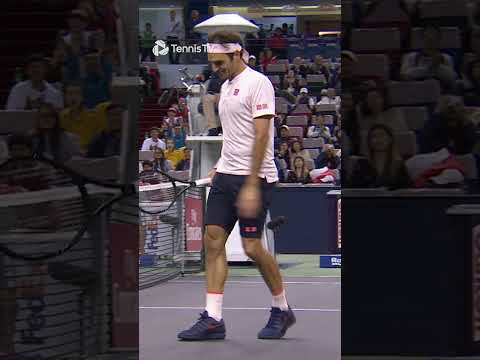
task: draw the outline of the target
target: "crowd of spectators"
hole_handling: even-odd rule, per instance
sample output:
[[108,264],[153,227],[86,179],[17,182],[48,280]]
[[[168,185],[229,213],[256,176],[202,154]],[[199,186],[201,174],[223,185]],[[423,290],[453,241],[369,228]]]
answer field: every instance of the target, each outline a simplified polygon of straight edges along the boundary
[[[113,1],[91,1],[79,0],[77,6],[65,15],[66,28],[59,29],[56,39],[52,39],[53,47],[45,52],[50,51],[50,56],[40,53],[29,56],[22,68],[17,69],[15,76],[15,83],[10,91],[6,105],[6,110],[29,110],[36,113],[35,126],[22,137],[33,152],[41,153],[60,161],[67,161],[75,157],[104,157],[120,155],[120,136],[123,107],[110,101],[112,77],[119,73],[119,62],[115,24],[117,12]],[[10,142],[10,148],[15,144]]]
[[190,168],[190,150],[186,145],[186,137],[188,133],[188,115],[186,112],[186,104],[184,98],[180,98],[179,102],[173,104],[168,109],[164,118],[158,120],[158,124],[150,129],[148,133],[145,134],[145,138],[141,146],[140,151],[146,152],[151,154],[154,159],[141,161],[139,168],[140,173],[140,177],[143,183],[151,183],[158,174],[174,171],[188,171]]
[[341,130],[345,165],[342,170],[343,186],[361,188],[461,187],[471,184],[478,178],[479,112],[480,47],[477,40],[479,32],[478,14],[480,9],[475,1],[445,1],[441,9],[433,10],[435,3],[422,0],[413,2],[400,0],[376,1],[358,1],[346,2],[345,13],[350,15],[343,19],[342,69],[340,74],[342,91],[342,106],[340,110],[343,126]]

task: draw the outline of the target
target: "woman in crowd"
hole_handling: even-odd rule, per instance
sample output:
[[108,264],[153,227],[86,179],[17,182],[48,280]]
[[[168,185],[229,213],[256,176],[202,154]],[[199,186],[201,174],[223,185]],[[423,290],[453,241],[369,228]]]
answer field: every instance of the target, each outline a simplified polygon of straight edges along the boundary
[[41,154],[50,157],[56,161],[63,162],[68,160],[75,156],[80,156],[80,150],[79,141],[76,136],[64,130],[60,127],[60,122],[58,113],[52,104],[42,103],[39,108],[37,114],[37,119],[35,127],[32,133],[32,148],[34,153]]
[[381,124],[390,127],[393,132],[401,132],[408,131],[408,127],[403,119],[395,117],[392,113],[388,111],[385,100],[385,94],[376,88],[371,88],[365,93],[365,98],[362,104],[361,115],[359,126],[360,131],[368,132],[370,128],[375,124]]
[[[309,152],[303,148],[303,146],[300,140],[296,140],[292,142],[292,144],[290,152],[290,158],[293,162],[294,161],[296,157],[300,156],[301,157],[305,160],[310,160],[311,158]],[[293,170],[293,163],[291,163],[291,167]]]
[[303,157],[297,156],[294,158],[292,170],[288,172],[287,181],[289,183],[301,183],[305,184],[311,182],[311,180],[307,166]]
[[289,146],[288,142],[284,141],[283,140],[280,144],[278,152],[276,156],[277,159],[280,160],[284,160],[285,162],[286,169],[291,169],[290,154]]
[[156,172],[161,172],[166,173],[173,170],[173,167],[170,161],[165,158],[165,156],[164,152],[161,148],[157,148],[154,150],[154,154],[153,169]]
[[393,133],[389,127],[381,124],[376,124],[371,127],[368,133],[367,140],[368,151],[367,158],[359,159],[348,182],[350,187],[359,188],[374,188],[385,187],[390,189],[403,188],[408,188],[411,184],[404,162],[397,153],[395,143],[395,139]]
[[465,75],[466,79],[460,83],[460,95],[463,96],[464,100],[466,106],[471,106],[476,107],[480,106],[480,59],[476,59],[468,64],[467,70]]

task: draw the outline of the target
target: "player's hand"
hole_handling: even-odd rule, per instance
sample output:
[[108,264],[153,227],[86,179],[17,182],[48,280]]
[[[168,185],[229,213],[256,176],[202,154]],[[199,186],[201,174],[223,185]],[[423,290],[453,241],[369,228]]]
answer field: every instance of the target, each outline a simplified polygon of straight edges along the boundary
[[214,168],[212,169],[208,172],[207,177],[208,177],[213,180],[213,179],[216,174],[216,169]]
[[241,217],[248,218],[256,218],[260,210],[261,202],[261,194],[258,186],[253,184],[246,183],[242,188],[240,192],[237,200],[237,204],[238,212]]

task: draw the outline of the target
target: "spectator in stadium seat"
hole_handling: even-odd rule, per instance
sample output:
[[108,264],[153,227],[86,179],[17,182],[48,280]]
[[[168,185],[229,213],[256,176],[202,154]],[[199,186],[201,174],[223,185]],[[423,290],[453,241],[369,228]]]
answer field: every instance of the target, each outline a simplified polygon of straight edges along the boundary
[[72,133],[79,137],[80,145],[82,151],[86,151],[94,136],[104,130],[106,126],[105,111],[105,104],[101,104],[94,109],[90,110],[84,106],[82,88],[80,84],[74,83],[65,85],[65,109],[60,112],[60,124],[63,129]]
[[279,159],[284,160],[286,165],[287,170],[288,169],[292,169],[291,168],[290,147],[288,142],[286,141],[282,141],[279,146],[278,150],[276,154],[276,158]]
[[183,149],[176,149],[174,140],[171,138],[167,138],[166,141],[166,150],[164,151],[166,159],[167,159],[171,162],[172,166],[172,168],[176,168],[177,163],[181,160],[183,159],[184,154]]
[[47,60],[47,68],[46,81],[54,86],[56,89],[61,90],[63,80],[63,76],[64,66],[66,58],[66,50],[65,46],[62,42],[58,42],[56,46],[52,52],[52,56]]
[[148,160],[142,162],[142,170],[139,174],[139,175],[141,178],[154,176],[155,175],[155,171],[153,167],[153,162]]
[[110,85],[112,74],[110,64],[103,63],[103,60],[98,52],[93,52],[85,55],[85,68],[86,74],[83,79],[84,101],[87,108],[91,109],[101,103],[110,100]]
[[[294,161],[295,158],[299,156],[306,160],[311,160],[310,154],[307,150],[303,148],[302,142],[299,140],[294,140],[291,145],[290,154],[290,159]],[[291,163],[291,167],[293,170],[293,163]]]
[[178,171],[186,171],[190,169],[190,165],[191,151],[189,148],[184,148],[184,152],[183,159],[178,162],[176,167],[175,170]]
[[290,30],[288,25],[287,23],[283,23],[281,28],[282,34],[285,37],[292,36],[293,34]]
[[326,126],[325,125],[325,120],[323,116],[321,115],[312,115],[311,126],[308,127],[307,133],[307,137],[310,138],[318,138],[320,137],[324,139],[325,143],[329,143],[331,140],[331,134],[330,129]]
[[267,65],[271,64],[275,64],[277,61],[277,57],[275,56],[270,48],[265,48],[264,52],[265,54],[263,59],[260,64],[261,64],[264,73],[265,72],[266,72]]
[[6,110],[27,110],[38,109],[43,102],[52,104],[58,109],[63,108],[63,98],[62,93],[46,82],[47,63],[45,58],[41,54],[36,54],[29,57],[26,64],[26,72],[28,80],[17,83],[11,90],[7,101]]
[[185,97],[180,97],[178,100],[178,112],[180,117],[182,118],[183,122],[187,122],[188,118],[188,108],[187,104],[186,99]]
[[334,88],[329,88],[328,89],[324,89],[321,93],[322,95],[320,101],[316,104],[333,104],[337,106],[339,109],[341,101],[341,100],[339,96],[337,96],[336,91]]
[[164,119],[163,122],[167,124],[168,124],[169,127],[181,126],[182,122],[182,118],[177,116],[177,109],[173,107],[170,107],[167,111],[167,115]]
[[88,16],[83,10],[79,9],[75,9],[70,12],[67,18],[67,20],[69,31],[67,34],[63,36],[63,41],[68,45],[72,45],[72,39],[79,39],[81,47],[87,50],[90,48],[90,37],[92,33],[86,30],[88,23]]
[[250,55],[249,58],[248,65],[254,70],[260,72],[262,72],[261,66],[256,64],[256,57],[254,55]]
[[374,188],[385,187],[389,189],[407,188],[411,186],[411,181],[408,175],[404,162],[397,153],[394,136],[389,127],[380,124],[376,124],[370,128],[367,138],[368,153],[367,158],[358,159],[351,176],[347,181],[347,187],[360,188]]
[[150,137],[144,140],[141,149],[143,151],[151,150],[153,148],[159,148],[165,150],[166,146],[165,142],[160,138],[160,134],[161,130],[158,127],[154,127],[150,129],[149,133]]
[[122,118],[122,115],[125,110],[123,106],[118,104],[112,103],[106,109],[107,119],[106,123],[107,125],[105,129],[93,138],[88,148],[87,157],[100,158],[104,157],[119,156],[121,151]]
[[357,102],[362,98],[364,87],[364,81],[355,75],[355,69],[358,63],[358,59],[356,55],[352,52],[344,49],[341,53],[341,62],[340,81],[342,92],[347,91],[351,93],[355,102]]
[[405,55],[402,60],[401,71],[401,76],[406,80],[415,80],[436,79],[440,81],[444,89],[451,90],[454,88],[454,83],[457,77],[454,67],[454,63],[451,56],[446,53],[441,52],[440,48],[441,32],[440,28],[433,26],[426,26],[423,31],[424,37],[424,48],[420,51],[412,52]]
[[68,132],[61,128],[59,116],[57,111],[53,105],[46,103],[42,103],[38,109],[37,114],[37,119],[35,127],[32,132],[32,148],[34,153],[47,156],[57,161],[62,162],[69,160],[73,157],[80,155],[80,148],[78,138],[73,134]]
[[314,74],[319,74],[324,75],[327,82],[328,84],[330,76],[330,72],[328,67],[325,63],[325,59],[320,55],[316,55],[314,58],[314,62],[311,66],[311,69]]
[[287,183],[300,183],[304,184],[311,183],[311,179],[309,173],[305,160],[302,156],[296,156],[293,161],[292,168],[288,173],[287,178]]
[[315,168],[320,169],[326,167],[330,169],[337,169],[340,167],[341,161],[340,157],[338,156],[336,151],[333,145],[329,144],[325,144],[324,151],[320,152],[316,159],[314,159],[315,164]]
[[267,38],[267,46],[271,49],[273,53],[277,58],[286,59],[287,55],[288,41],[283,34],[281,28],[277,27],[274,32],[268,40]]
[[344,91],[341,97],[342,101],[341,102],[340,113],[342,121],[344,131],[350,141],[351,148],[352,154],[356,155],[360,153],[360,137],[359,122],[357,118],[357,114],[353,97],[351,93]]
[[290,143],[290,135],[289,128],[287,125],[283,125],[278,128],[279,136],[274,139],[274,146],[277,150],[278,149],[281,143],[284,142]]
[[341,129],[341,127],[336,127],[334,131],[334,134],[332,138],[331,137],[331,141],[336,149],[341,149],[343,133]]
[[296,99],[296,105],[303,104],[313,107],[315,104],[315,103],[314,99],[310,96],[309,97],[309,92],[307,88],[306,87],[302,87]]
[[368,131],[371,126],[375,124],[382,124],[391,128],[393,132],[403,132],[408,131],[408,127],[403,119],[398,117],[393,116],[391,112],[387,108],[383,92],[376,88],[371,88],[366,92],[365,99],[362,103],[361,119],[359,119],[359,131]]
[[157,39],[156,34],[152,31],[152,27],[151,23],[145,23],[145,29],[139,36],[140,42],[141,61],[146,61],[147,59],[150,61],[155,61],[152,51],[153,48]]
[[480,105],[480,59],[476,59],[468,64],[465,76],[465,80],[460,83],[460,87],[459,91],[464,100],[466,106],[479,107]]
[[165,151],[160,148],[156,148],[154,151],[154,160],[152,164],[154,172],[160,172],[168,173],[168,172],[173,170],[174,168],[172,164],[172,162],[167,159],[166,158],[164,152]]
[[185,147],[186,135],[181,125],[178,125],[174,127],[172,132],[171,137],[174,141],[175,142],[175,146],[177,149]]
[[432,119],[427,122],[421,133],[419,141],[421,152],[424,153],[435,152],[443,148],[447,148],[451,153],[460,155],[471,153],[476,142],[476,130],[475,126],[469,117],[461,98],[450,96],[442,96],[439,100],[437,110]]

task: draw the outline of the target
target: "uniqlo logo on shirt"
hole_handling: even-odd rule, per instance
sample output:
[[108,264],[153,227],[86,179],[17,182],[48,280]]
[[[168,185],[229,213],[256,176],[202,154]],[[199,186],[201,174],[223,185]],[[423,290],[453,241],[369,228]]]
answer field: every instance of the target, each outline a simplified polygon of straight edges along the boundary
[[261,105],[256,105],[256,108],[257,110],[261,110],[262,109],[262,105],[260,104]]
[[268,107],[268,105],[266,104],[262,104],[262,108],[265,109],[269,108]]
[[239,91],[239,89],[235,89],[233,95],[236,96],[238,95]]

